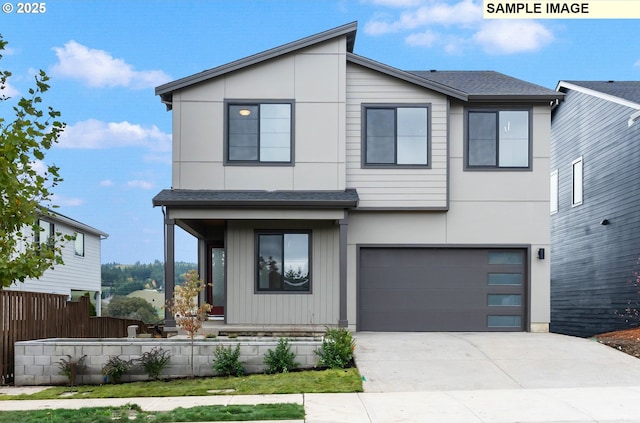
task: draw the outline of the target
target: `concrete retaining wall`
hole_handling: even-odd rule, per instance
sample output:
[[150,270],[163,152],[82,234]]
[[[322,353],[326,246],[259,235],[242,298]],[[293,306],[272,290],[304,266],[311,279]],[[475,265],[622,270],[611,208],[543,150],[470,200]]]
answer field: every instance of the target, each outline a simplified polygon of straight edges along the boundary
[[[160,377],[165,378],[181,378],[189,376],[191,372],[191,349],[190,340],[176,337],[167,339],[54,339],[23,341],[15,343],[15,386],[44,385],[64,385],[68,383],[67,377],[60,374],[59,364],[62,359],[69,360],[69,355],[74,361],[85,355],[85,368],[77,377],[76,382],[81,385],[100,384],[105,383],[101,371],[110,356],[119,356],[124,360],[133,360],[157,346],[171,352],[171,360]],[[240,361],[247,373],[262,373],[265,369],[263,358],[269,349],[275,350],[279,338],[240,338],[234,339],[223,338],[209,339],[196,339],[194,343],[194,376],[215,376],[212,366],[215,348],[220,345],[234,347],[240,343]],[[320,340],[309,338],[291,338],[289,344],[292,352],[296,353],[296,360],[302,368],[313,368],[317,363],[318,357],[313,353],[321,344]],[[148,376],[141,367],[135,365],[122,378],[122,382],[148,380]]]

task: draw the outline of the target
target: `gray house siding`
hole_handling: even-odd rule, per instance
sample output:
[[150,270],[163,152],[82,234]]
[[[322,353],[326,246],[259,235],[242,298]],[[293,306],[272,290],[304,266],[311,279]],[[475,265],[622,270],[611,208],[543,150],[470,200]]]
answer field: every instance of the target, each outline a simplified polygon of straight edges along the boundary
[[[228,221],[226,238],[227,304],[226,324],[293,325],[297,324],[322,326],[333,324],[338,321],[339,294],[338,273],[338,226],[332,221]],[[312,265],[311,269],[311,293],[255,293],[256,262],[255,257],[255,233],[257,229],[302,230],[311,230],[312,245],[311,249]]]
[[[553,115],[552,130],[551,171],[558,169],[558,212],[551,216],[551,331],[570,335],[587,336],[628,327],[633,324],[620,317],[630,301],[638,301],[638,289],[629,284],[634,278],[634,272],[639,271],[640,241],[638,234],[640,227],[640,189],[638,163],[640,159],[640,125],[627,126],[627,120],[634,109],[576,91],[569,91],[564,102],[557,107]],[[579,157],[583,157],[583,204],[572,207],[572,162]],[[608,226],[600,223],[605,219],[609,221]]]

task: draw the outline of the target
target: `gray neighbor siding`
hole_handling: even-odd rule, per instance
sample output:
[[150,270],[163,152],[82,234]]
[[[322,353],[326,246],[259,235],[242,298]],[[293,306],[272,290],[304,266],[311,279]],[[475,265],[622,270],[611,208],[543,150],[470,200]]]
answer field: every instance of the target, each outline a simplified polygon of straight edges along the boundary
[[[555,110],[552,119],[551,171],[559,170],[558,212],[551,216],[551,317],[550,330],[553,332],[586,337],[601,333],[638,325],[640,321],[628,322],[617,313],[623,313],[629,302],[636,303],[640,298],[637,288],[633,288],[634,272],[640,271],[640,207],[640,166],[640,126],[637,121],[630,129],[626,123],[634,109],[579,92],[570,90],[561,104]],[[583,156],[583,204],[572,207],[572,161]],[[605,218],[609,221],[608,225],[600,224]]]

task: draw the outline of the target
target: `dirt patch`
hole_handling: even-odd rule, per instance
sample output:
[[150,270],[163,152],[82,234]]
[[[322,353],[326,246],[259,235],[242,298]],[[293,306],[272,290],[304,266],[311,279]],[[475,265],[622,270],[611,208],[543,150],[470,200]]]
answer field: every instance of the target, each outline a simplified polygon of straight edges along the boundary
[[640,328],[633,328],[624,330],[597,335],[595,337],[597,341],[603,344],[619,350],[636,358],[640,358]]

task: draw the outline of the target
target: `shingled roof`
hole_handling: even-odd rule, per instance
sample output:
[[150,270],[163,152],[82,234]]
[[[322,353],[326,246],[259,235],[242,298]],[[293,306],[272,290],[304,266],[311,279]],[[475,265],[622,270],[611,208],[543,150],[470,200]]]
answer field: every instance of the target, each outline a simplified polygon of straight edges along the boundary
[[536,98],[544,98],[545,100],[562,99],[558,92],[535,84],[531,83],[494,71],[433,71],[409,71],[409,73],[416,75],[427,80],[439,83],[465,93],[468,97],[469,101],[488,99],[497,99],[505,97],[514,97],[531,99]]
[[359,199],[356,189],[317,191],[240,191],[165,189],[156,195],[152,201],[154,206],[211,207],[251,207],[278,208],[282,207],[313,208],[349,208],[357,206]]
[[613,96],[625,100],[640,104],[640,81],[560,81],[559,88],[567,86],[567,83],[573,85]]

